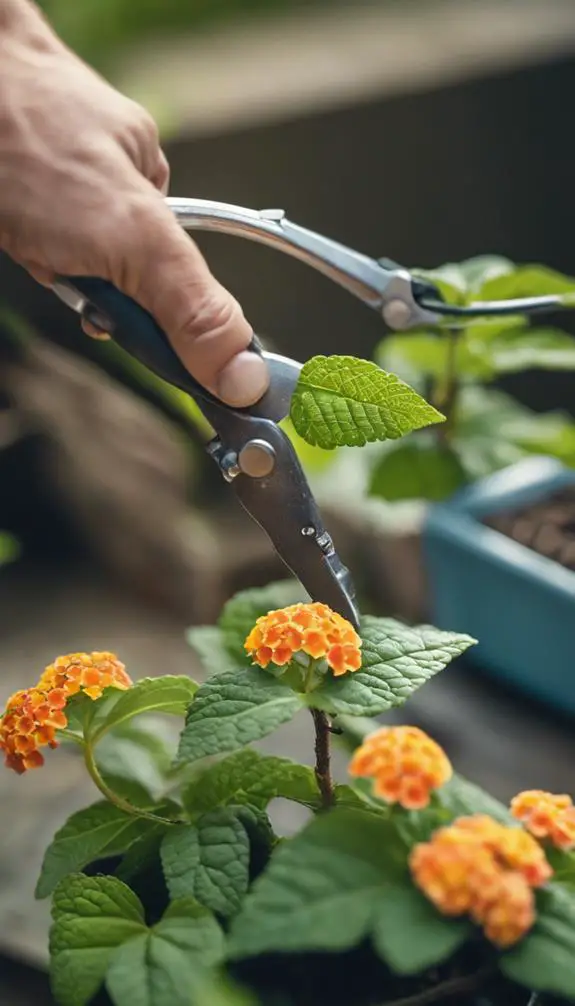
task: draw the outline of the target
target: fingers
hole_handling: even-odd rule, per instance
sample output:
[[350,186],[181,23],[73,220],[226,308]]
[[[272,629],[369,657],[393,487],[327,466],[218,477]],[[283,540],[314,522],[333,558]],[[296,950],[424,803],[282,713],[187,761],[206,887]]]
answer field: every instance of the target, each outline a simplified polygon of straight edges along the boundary
[[197,247],[180,228],[170,212],[160,200],[148,199],[140,209],[133,236],[123,247],[124,262],[119,265],[120,287],[150,312],[167,335],[174,349],[191,374],[205,387],[229,404],[238,407],[246,406],[258,401],[268,387],[269,377],[265,361],[247,349],[254,334],[238,303],[213,277]]

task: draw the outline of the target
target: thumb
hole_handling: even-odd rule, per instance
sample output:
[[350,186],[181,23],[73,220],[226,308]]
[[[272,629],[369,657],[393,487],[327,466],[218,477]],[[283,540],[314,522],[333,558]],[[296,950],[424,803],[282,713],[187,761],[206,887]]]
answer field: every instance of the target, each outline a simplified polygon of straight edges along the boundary
[[196,380],[228,404],[238,407],[253,404],[265,393],[269,382],[267,366],[259,356],[247,349],[254,334],[238,302],[215,280],[197,246],[179,226],[169,209],[154,195],[141,209],[133,229],[133,239],[122,243],[124,262],[119,263],[120,282],[116,284],[149,312],[164,331],[176,353]]

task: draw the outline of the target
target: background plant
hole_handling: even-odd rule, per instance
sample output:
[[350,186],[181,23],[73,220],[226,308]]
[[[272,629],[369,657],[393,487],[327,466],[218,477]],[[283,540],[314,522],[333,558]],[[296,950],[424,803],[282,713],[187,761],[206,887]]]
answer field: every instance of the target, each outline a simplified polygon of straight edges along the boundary
[[[388,501],[411,499],[441,500],[462,486],[533,453],[554,457],[571,467],[575,466],[575,423],[570,415],[556,411],[539,415],[496,386],[499,379],[524,370],[575,370],[575,340],[559,327],[518,316],[476,321],[463,328],[430,327],[385,337],[376,350],[376,361],[385,369],[397,373],[423,393],[447,416],[444,425],[414,436],[407,443],[386,445],[370,464],[368,493]],[[436,283],[447,301],[460,305],[482,300],[500,300],[548,294],[571,295],[575,293],[575,280],[540,265],[520,266],[498,256],[482,256],[457,264],[449,264],[433,271],[413,270]]]

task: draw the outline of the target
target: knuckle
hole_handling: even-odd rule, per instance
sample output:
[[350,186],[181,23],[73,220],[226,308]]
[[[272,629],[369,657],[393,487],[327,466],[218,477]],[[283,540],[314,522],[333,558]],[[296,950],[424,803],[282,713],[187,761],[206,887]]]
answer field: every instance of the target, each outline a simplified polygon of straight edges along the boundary
[[227,331],[233,329],[235,322],[239,320],[240,308],[236,301],[230,296],[226,295],[223,291],[202,288],[196,289],[192,292],[189,302],[189,308],[182,329],[182,334],[187,340],[196,341],[223,334]]

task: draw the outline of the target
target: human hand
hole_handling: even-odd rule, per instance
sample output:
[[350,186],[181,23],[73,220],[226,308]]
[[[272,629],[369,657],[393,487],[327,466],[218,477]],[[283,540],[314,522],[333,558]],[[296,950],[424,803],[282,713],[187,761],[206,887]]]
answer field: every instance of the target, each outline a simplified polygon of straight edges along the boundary
[[0,247],[42,283],[50,286],[55,275],[91,275],[108,280],[150,312],[167,335],[178,356],[199,382],[230,404],[240,406],[257,402],[268,386],[267,366],[257,355],[247,351],[253,332],[236,300],[213,278],[198,248],[180,228],[162,198],[168,190],[169,168],[161,149],[154,121],[141,107],[117,92],[61,43],[28,0],[3,0],[0,18]]

